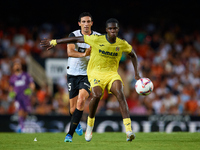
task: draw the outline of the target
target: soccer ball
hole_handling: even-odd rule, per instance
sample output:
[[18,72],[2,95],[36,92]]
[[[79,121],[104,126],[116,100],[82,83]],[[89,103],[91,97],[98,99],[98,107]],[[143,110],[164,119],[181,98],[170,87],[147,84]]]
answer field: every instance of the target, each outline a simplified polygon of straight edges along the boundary
[[138,80],[137,81],[135,85],[135,88],[136,92],[140,95],[144,95],[145,96],[150,94],[153,90],[153,84],[149,78],[141,78]]

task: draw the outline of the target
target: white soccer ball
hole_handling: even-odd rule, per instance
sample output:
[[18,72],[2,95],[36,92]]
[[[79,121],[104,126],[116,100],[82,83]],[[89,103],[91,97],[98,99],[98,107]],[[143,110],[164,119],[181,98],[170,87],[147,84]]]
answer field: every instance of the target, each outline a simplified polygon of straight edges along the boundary
[[153,84],[149,78],[141,78],[138,80],[137,81],[135,85],[135,88],[136,92],[140,95],[144,95],[145,96],[150,94],[153,90]]

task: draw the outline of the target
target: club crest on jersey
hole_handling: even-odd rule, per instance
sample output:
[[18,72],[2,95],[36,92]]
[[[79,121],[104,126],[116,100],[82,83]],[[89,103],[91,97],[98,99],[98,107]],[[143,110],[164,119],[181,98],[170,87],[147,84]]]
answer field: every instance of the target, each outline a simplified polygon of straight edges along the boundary
[[116,51],[119,51],[121,49],[118,47],[116,47]]
[[96,81],[98,80],[94,79],[94,84],[99,84],[97,83],[101,81],[100,80]]

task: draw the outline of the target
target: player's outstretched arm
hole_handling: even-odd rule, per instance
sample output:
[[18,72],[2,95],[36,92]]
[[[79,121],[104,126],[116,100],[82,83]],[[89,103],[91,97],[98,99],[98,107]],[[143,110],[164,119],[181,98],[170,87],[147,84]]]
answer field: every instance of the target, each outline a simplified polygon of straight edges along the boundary
[[133,49],[130,54],[129,52],[129,56],[131,57],[131,60],[133,64],[135,72],[135,79],[137,80],[141,78],[139,74],[138,63],[137,56],[135,52],[134,51]]
[[84,37],[82,36],[78,37],[73,37],[58,39],[52,39],[54,40],[47,39],[41,40],[40,44],[42,48],[43,47],[44,47],[48,50],[52,48],[58,44],[69,43],[84,43]]

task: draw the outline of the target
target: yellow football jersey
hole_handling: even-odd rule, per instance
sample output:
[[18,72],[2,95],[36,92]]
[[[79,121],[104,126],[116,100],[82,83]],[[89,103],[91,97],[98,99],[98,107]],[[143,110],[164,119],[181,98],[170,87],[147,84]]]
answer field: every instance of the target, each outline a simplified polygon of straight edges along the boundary
[[87,74],[89,75],[92,73],[99,72],[104,73],[113,72],[117,72],[119,64],[122,54],[122,52],[125,52],[130,53],[132,50],[132,46],[126,42],[126,41],[119,38],[117,38],[115,43],[111,43],[107,40],[107,36],[105,35],[84,35],[84,39],[85,43],[89,44],[92,48],[91,52],[90,57],[89,63],[87,69]]

